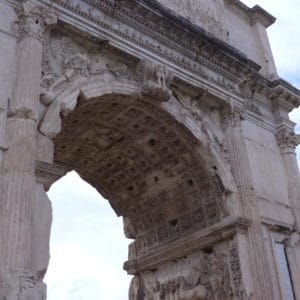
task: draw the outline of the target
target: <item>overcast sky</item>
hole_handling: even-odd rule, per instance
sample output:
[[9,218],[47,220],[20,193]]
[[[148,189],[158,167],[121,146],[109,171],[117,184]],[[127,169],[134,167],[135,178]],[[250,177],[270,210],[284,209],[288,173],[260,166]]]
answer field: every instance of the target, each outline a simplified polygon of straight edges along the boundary
[[[122,220],[116,216],[106,201],[90,186],[81,180],[79,176],[73,172],[54,184],[49,193],[52,202],[54,216],[51,240],[51,257],[50,266],[46,278],[48,286],[48,300],[128,300],[127,292],[130,279],[122,269],[123,263],[127,258],[127,248],[128,242],[123,235]],[[251,6],[258,4],[277,17],[277,22],[269,30],[269,35],[279,74],[282,77],[300,88],[300,20],[299,16],[300,6],[300,0],[244,0],[243,2]],[[300,131],[300,112],[294,111],[290,116],[297,124],[296,131]]]

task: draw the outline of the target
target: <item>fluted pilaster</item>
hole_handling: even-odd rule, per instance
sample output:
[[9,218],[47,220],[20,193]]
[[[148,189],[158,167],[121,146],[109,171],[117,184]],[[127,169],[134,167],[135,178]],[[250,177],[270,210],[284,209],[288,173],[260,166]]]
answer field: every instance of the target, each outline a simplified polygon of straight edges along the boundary
[[259,213],[257,206],[257,200],[253,190],[253,186],[250,171],[250,164],[245,143],[243,138],[241,125],[242,119],[242,111],[239,107],[233,106],[226,106],[222,113],[222,119],[223,129],[225,133],[232,170],[239,192],[239,196],[244,216],[252,221],[252,224],[248,232],[248,251],[252,268],[252,275],[255,287],[254,296],[255,299],[263,299],[268,300],[273,298],[270,272],[268,268],[266,253],[263,242],[263,236]]
[[30,2],[25,2],[19,14],[19,33],[16,82],[13,97],[10,103],[5,135],[7,149],[4,156],[4,160],[2,168],[3,182],[0,204],[0,278],[6,278],[1,284],[7,287],[5,291],[0,289],[0,294],[4,299],[19,300],[32,299],[37,300],[44,299],[45,291],[43,283],[35,272],[32,254],[33,250],[33,235],[35,223],[34,213],[41,193],[37,193],[38,186],[35,171],[35,163],[38,157],[37,140],[38,133],[37,128],[39,105],[40,83],[42,52],[42,39],[45,26],[52,23],[56,19],[49,16],[43,8],[32,5]]
[[37,7],[29,2],[23,3],[23,8],[19,13],[19,38],[18,47],[17,70],[17,76],[16,85],[10,107],[10,114],[20,118],[29,118],[34,120],[38,120],[38,110],[40,91],[41,68],[42,58],[42,47],[43,33],[45,30],[46,26],[56,22],[56,18],[54,14],[41,7]]

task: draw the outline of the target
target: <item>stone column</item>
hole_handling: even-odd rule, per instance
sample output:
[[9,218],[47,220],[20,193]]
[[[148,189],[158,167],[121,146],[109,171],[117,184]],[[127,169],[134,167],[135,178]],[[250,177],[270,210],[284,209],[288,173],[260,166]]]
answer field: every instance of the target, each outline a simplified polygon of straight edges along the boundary
[[32,248],[33,214],[36,198],[36,187],[35,164],[37,157],[37,128],[39,104],[40,84],[42,52],[42,36],[46,25],[56,21],[54,17],[47,15],[45,10],[25,2],[19,15],[19,34],[16,83],[10,105],[6,128],[6,150],[2,169],[3,177],[2,195],[0,201],[0,225],[1,229],[0,244],[0,291],[1,299],[18,300],[39,300],[45,298],[45,291],[38,286],[32,268]]
[[288,192],[295,221],[294,228],[296,231],[300,232],[300,175],[296,157],[295,148],[297,144],[297,139],[295,134],[292,129],[289,128],[285,125],[281,125],[278,129],[277,138],[277,142],[279,147],[280,147],[286,170],[288,178]]
[[243,212],[243,216],[253,222],[249,229],[246,239],[250,264],[252,268],[252,278],[254,287],[253,294],[254,294],[253,298],[260,300],[264,299],[266,300],[273,299],[272,285],[271,280],[270,271],[268,267],[266,251],[265,252],[263,238],[262,227],[257,206],[257,200],[253,190],[253,186],[250,171],[250,163],[247,155],[247,151],[242,132],[241,124],[242,118],[242,112],[238,107],[228,106],[222,111],[222,121],[227,143],[228,151],[233,174],[236,182]]

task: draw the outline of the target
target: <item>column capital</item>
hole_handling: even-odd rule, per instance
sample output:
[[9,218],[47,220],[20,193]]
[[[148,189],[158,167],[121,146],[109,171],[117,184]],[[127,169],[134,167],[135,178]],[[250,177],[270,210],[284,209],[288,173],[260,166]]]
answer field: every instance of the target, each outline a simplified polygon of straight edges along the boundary
[[36,5],[32,3],[27,1],[22,4],[22,8],[18,11],[19,23],[19,41],[27,37],[33,38],[42,41],[43,36],[43,32],[45,31],[46,26],[54,24],[57,22],[57,17],[55,13],[47,7]]
[[280,147],[283,153],[295,153],[295,149],[297,145],[297,137],[295,133],[290,129],[286,127],[283,127],[279,128],[276,135],[277,141],[278,146]]
[[225,130],[229,128],[239,127],[241,126],[241,122],[243,119],[243,109],[237,106],[228,105],[223,108],[221,112],[221,120],[222,126],[224,129]]

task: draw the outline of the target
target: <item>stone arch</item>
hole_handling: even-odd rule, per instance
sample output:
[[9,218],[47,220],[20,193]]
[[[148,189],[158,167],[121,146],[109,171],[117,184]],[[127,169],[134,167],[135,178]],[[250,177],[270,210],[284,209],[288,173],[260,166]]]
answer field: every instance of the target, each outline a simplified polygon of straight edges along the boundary
[[75,169],[83,178],[97,189],[110,203],[116,213],[124,217],[124,228],[126,236],[135,240],[129,248],[129,259],[146,256],[162,246],[173,242],[187,235],[191,235],[200,230],[218,223],[235,213],[229,202],[228,192],[234,191],[233,179],[224,161],[214,149],[208,135],[199,134],[193,135],[192,130],[197,124],[194,120],[180,117],[180,107],[174,97],[163,103],[142,95],[140,85],[133,81],[120,81],[116,80],[102,81],[92,79],[85,82],[75,83],[68,89],[57,96],[47,110],[40,124],[40,132],[54,141],[55,149],[54,162],[68,170]]

